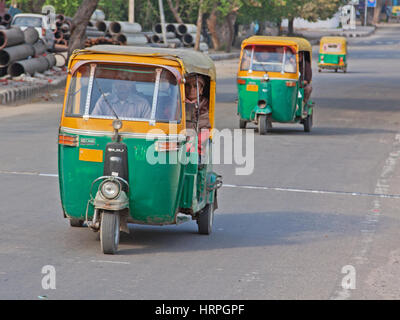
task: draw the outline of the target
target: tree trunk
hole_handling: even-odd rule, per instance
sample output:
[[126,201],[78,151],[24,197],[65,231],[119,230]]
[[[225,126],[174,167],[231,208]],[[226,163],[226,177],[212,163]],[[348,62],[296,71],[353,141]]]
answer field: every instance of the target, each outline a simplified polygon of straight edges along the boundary
[[199,51],[200,39],[202,27],[202,23],[203,11],[202,7],[203,3],[203,0],[200,0],[198,12],[197,25],[196,25],[197,27],[195,43],[194,49],[197,51]]
[[179,4],[179,0],[176,0],[176,5],[174,6],[172,2],[172,0],[167,0],[168,5],[175,19],[178,23],[182,24],[184,23],[180,16],[178,12]]
[[376,3],[376,7],[374,8],[373,21],[372,23],[375,24],[379,23],[380,19],[380,17],[382,9],[384,2],[383,0],[377,0]]
[[214,50],[218,50],[220,46],[220,44],[217,29],[217,14],[216,10],[217,10],[216,6],[215,6],[210,14],[209,18],[207,20],[207,26],[211,35],[211,38],[213,45]]
[[70,57],[73,51],[77,49],[81,49],[84,48],[86,38],[85,34],[87,26],[91,16],[95,10],[99,1],[100,0],[83,0],[76,13],[73,18],[71,32],[70,41],[69,39],[68,57]]
[[290,18],[288,22],[288,35],[293,35],[294,33],[294,18]]
[[278,36],[281,36],[282,34],[282,21],[280,18],[277,22]]
[[232,48],[232,44],[235,30],[234,31],[234,26],[236,19],[236,12],[232,12],[228,14],[226,18],[226,22],[228,27],[228,37],[226,45],[226,52],[230,52]]

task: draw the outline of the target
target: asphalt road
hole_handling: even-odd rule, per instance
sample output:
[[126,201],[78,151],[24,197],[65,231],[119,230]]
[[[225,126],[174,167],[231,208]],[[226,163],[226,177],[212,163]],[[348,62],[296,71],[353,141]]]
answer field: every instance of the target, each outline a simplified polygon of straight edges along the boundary
[[[399,88],[400,52],[400,27],[382,27],[371,37],[350,39],[348,73],[318,72],[314,64],[313,95],[316,105],[313,132],[306,134],[301,125],[275,125],[272,133],[265,136],[254,135],[254,171],[249,175],[235,175],[238,164],[216,165],[216,171],[223,175],[225,185],[219,192],[219,208],[214,219],[214,232],[209,236],[198,235],[196,222],[190,222],[177,226],[155,227],[130,225],[130,235],[122,234],[118,255],[108,256],[102,254],[95,234],[86,228],[71,228],[62,215],[58,189],[57,168],[57,133],[61,107],[61,96],[18,107],[0,107],[0,299],[265,299],[400,299],[400,213],[398,208],[400,203],[400,92]],[[217,63],[218,72],[216,124],[218,129],[237,129],[235,76],[237,61],[222,61]],[[42,289],[43,266],[54,266],[56,273],[56,289]],[[247,145],[243,149],[251,154],[251,148]],[[314,62],[319,50],[314,47]]]

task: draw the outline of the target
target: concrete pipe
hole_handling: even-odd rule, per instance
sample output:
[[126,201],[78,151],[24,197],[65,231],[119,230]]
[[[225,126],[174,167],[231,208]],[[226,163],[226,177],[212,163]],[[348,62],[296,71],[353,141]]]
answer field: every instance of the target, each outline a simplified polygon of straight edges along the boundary
[[36,43],[37,42],[39,38],[39,34],[36,29],[37,28],[32,27],[28,27],[23,31],[24,35],[25,43],[32,44]]
[[7,75],[8,72],[7,71],[8,68],[6,67],[0,67],[0,77],[2,77],[6,75]]
[[23,44],[25,41],[24,34],[21,30],[20,28],[11,28],[4,30],[0,30],[0,50],[7,47],[11,47],[16,45]]
[[[187,45],[191,45],[195,44],[196,38],[196,33],[192,34],[193,33],[188,33],[184,35],[182,39],[184,44]],[[201,34],[200,37],[200,42],[204,41],[204,38]]]
[[[162,33],[160,34],[156,33],[151,36],[151,42],[154,43],[158,43],[163,42],[163,37]],[[176,37],[175,33],[171,32],[167,32],[166,35],[167,39],[172,39],[176,38]]]
[[49,69],[49,63],[47,59],[45,57],[41,56],[41,57],[25,60],[18,61],[11,64],[8,69],[8,73],[13,77],[16,77],[24,73],[26,74],[33,75],[37,72],[42,73],[47,70]]
[[63,39],[63,33],[59,30],[61,29],[57,29],[55,33],[54,32],[54,37],[56,40],[60,40]]
[[57,53],[54,55],[56,62],[55,66],[58,67],[64,67],[66,65],[67,59],[64,55],[65,54]]
[[50,53],[43,57],[47,58],[46,59],[48,63],[48,69],[49,69],[53,68],[56,64],[56,61],[55,54],[52,54]]
[[140,24],[136,23],[122,22],[118,21],[114,21],[112,22],[111,22],[109,27],[109,31],[114,34],[118,34],[122,33],[123,34],[128,34],[139,33],[143,30]]
[[35,43],[33,45],[34,51],[34,55],[37,56],[41,55],[46,52],[46,45],[42,39],[40,39]]
[[11,63],[15,61],[22,60],[34,55],[34,49],[32,45],[28,44],[23,44],[19,45],[5,48],[1,50],[0,51],[0,66],[7,66]]
[[109,29],[109,27],[111,23],[110,21],[97,21],[94,25],[97,29],[98,31],[107,32]]
[[65,23],[60,27],[62,28],[60,28],[63,33],[68,33],[70,30],[70,25],[66,23]]
[[148,43],[147,37],[140,33],[136,34],[120,34],[116,36],[116,40],[126,45],[134,45],[132,46],[139,45],[144,45]]
[[56,20],[60,20],[58,21],[63,22],[65,21],[65,16],[63,14],[59,14],[56,16]]
[[56,44],[67,46],[68,46],[68,42],[64,39],[60,39],[56,41]]
[[184,35],[188,33],[195,33],[197,32],[197,28],[196,25],[192,24],[179,24],[177,28],[177,33],[181,35]]
[[60,52],[64,52],[68,51],[68,46],[64,44],[55,44],[53,50],[53,51],[58,53]]
[[6,13],[2,16],[2,23],[7,24],[11,22],[12,18],[12,16],[10,14]]
[[87,35],[85,36],[89,38],[104,37],[105,35],[105,33],[101,31],[95,30],[86,30],[85,35]]

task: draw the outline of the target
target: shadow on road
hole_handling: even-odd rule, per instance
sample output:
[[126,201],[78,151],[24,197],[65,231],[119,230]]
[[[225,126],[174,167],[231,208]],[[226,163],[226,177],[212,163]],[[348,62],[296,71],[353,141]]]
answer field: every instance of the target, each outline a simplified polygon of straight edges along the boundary
[[192,222],[177,226],[154,227],[135,225],[130,225],[130,235],[121,233],[120,246],[118,255],[149,254],[161,252],[175,252],[237,248],[284,245],[293,245],[301,243],[306,243],[340,237],[353,236],[358,230],[363,217],[334,214],[322,214],[314,212],[300,212],[242,213],[228,213],[220,214],[216,213],[213,233],[208,236],[198,234],[196,222]]

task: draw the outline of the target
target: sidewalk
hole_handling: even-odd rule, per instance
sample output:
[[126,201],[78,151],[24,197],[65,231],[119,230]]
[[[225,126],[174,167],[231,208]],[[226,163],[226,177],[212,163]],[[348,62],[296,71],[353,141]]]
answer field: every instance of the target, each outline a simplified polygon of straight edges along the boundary
[[34,77],[27,76],[23,75],[12,79],[0,79],[0,105],[10,105],[39,96],[40,94],[44,95],[48,94],[52,90],[60,88],[65,86],[67,72],[55,67],[53,70],[49,70],[42,74],[38,74]]
[[332,29],[320,29],[316,30],[314,29],[296,29],[296,33],[302,34],[306,38],[310,40],[318,40],[324,36],[336,36],[349,37],[347,38],[354,37],[366,37],[371,35],[375,32],[376,28],[375,26],[357,26],[355,30]]

